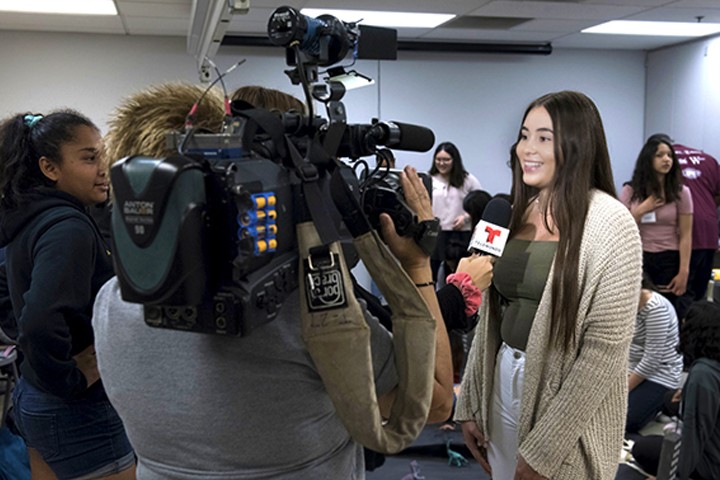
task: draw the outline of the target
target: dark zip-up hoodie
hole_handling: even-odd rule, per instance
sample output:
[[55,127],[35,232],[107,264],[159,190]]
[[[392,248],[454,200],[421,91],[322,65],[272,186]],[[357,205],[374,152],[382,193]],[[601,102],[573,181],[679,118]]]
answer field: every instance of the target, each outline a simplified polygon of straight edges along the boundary
[[[72,357],[92,344],[94,340],[91,322],[94,299],[99,289],[113,274],[111,257],[98,229],[79,201],[72,196],[52,188],[42,188],[20,198],[17,208],[0,211],[0,247],[6,246],[6,266],[9,292],[18,328],[18,343],[25,357],[19,369],[27,382],[46,392],[64,398],[71,398],[90,394],[84,377]],[[103,387],[89,389],[95,392]]]
[[678,478],[683,480],[687,479],[696,472],[703,479],[720,479],[720,362],[704,357],[696,360],[690,367],[687,380],[683,388],[681,410],[683,422]]

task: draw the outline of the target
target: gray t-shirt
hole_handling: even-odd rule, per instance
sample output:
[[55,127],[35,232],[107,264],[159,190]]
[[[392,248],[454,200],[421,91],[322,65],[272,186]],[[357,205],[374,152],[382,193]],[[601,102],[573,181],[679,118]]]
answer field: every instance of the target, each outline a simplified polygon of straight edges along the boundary
[[[228,337],[152,328],[145,324],[141,305],[122,301],[117,280],[113,277],[100,291],[96,299],[93,322],[99,369],[109,398],[121,417],[138,458],[137,478],[141,480],[260,479],[286,480],[365,479],[362,448],[351,439],[338,417],[302,340],[297,291],[289,296],[276,319],[243,337]],[[397,384],[391,335],[369,314],[365,315],[372,332],[372,347],[377,390],[380,395],[389,391]]]

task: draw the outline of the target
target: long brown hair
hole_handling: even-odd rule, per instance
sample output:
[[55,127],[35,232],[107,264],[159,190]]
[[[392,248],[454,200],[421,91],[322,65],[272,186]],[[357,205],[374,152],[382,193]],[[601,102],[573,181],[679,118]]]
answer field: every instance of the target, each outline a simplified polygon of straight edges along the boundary
[[[671,142],[666,138],[654,134],[644,144],[637,158],[632,177],[629,183],[633,190],[632,200],[642,201],[650,195],[664,198],[667,203],[671,203],[680,199],[683,185],[683,179],[679,162]],[[654,159],[660,144],[664,144],[671,150],[672,166],[670,170],[664,177],[664,182],[661,186],[654,168]]]
[[[584,94],[571,91],[563,91],[544,95],[531,103],[527,108],[523,117],[523,124],[530,110],[542,107],[549,113],[553,124],[556,171],[548,199],[542,207],[547,229],[551,231],[546,215],[550,213],[559,234],[559,239],[552,281],[551,314],[552,323],[551,332],[557,346],[569,349],[573,344],[580,294],[578,287],[578,263],[581,243],[592,190],[597,189],[616,197],[616,193],[602,120],[595,104]],[[513,147],[511,153],[513,210],[510,227],[511,232],[518,232],[523,223],[526,211],[532,201],[539,194],[538,189],[524,184],[522,169]]]

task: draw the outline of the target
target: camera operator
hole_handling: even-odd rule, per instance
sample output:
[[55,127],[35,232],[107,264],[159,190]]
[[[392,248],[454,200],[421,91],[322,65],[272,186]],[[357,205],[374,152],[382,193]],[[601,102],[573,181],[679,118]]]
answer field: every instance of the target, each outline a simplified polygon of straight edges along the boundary
[[[299,316],[299,291],[291,292],[274,320],[241,338],[150,328],[145,324],[142,305],[122,301],[117,279],[113,278],[100,290],[94,313],[98,365],[109,396],[124,422],[138,457],[138,479],[207,479],[211,478],[298,479],[364,479],[362,448],[352,440],[340,420],[302,340]],[[107,139],[114,160],[132,153],[163,157],[162,143],[140,151],[132,143],[134,139],[182,128],[183,115],[192,105],[181,99],[200,98],[202,88],[175,84],[171,88],[155,87],[127,98],[117,111]],[[411,239],[397,236],[390,216],[381,217],[383,237],[414,283],[430,285],[419,289],[437,322],[443,321],[431,281],[429,259]],[[399,375],[395,368],[392,337],[366,309],[365,318],[370,328],[375,383],[383,413],[389,412]],[[452,370],[446,329],[436,327],[436,356],[434,389],[428,422],[440,422],[448,419],[452,405]],[[408,203],[422,220],[432,218],[430,199],[414,169],[407,166],[401,179]]]

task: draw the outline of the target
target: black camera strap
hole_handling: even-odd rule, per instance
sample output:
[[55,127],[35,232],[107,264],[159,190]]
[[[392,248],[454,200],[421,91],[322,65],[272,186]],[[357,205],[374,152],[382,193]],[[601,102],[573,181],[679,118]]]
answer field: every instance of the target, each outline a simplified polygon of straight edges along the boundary
[[[303,196],[309,213],[321,240],[324,245],[328,245],[341,239],[333,223],[327,200],[322,191],[318,182],[320,176],[317,166],[303,158],[299,151],[290,139],[286,137],[286,143],[289,154],[289,158],[292,162],[297,174],[302,181]],[[312,152],[312,146],[309,146],[308,152]]]
[[246,149],[248,145],[252,145],[256,134],[260,130],[264,131],[272,139],[276,154],[281,158],[286,157],[285,144],[283,137],[284,131],[282,122],[278,116],[267,110],[251,108],[252,109],[241,109],[233,110],[234,113],[246,119],[246,122],[243,131],[242,144]]
[[336,156],[339,147],[342,141],[343,135],[346,129],[346,124],[342,122],[336,122],[329,125],[326,131],[323,144],[324,149],[331,156]]

